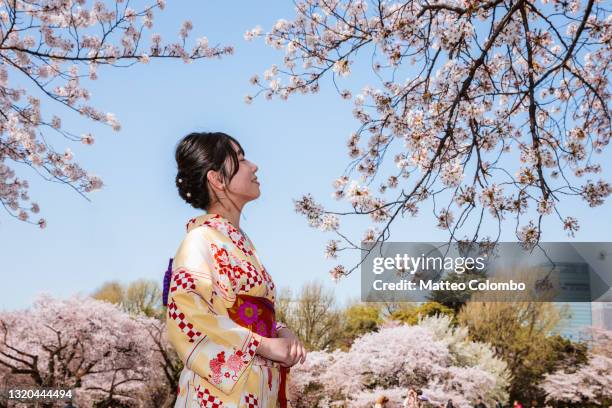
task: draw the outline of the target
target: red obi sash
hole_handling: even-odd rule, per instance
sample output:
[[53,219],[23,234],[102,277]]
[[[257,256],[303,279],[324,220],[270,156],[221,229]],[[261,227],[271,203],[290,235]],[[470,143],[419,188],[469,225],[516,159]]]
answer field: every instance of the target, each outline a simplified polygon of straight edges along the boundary
[[[237,324],[263,336],[271,338],[277,337],[274,303],[265,298],[238,294],[235,303],[228,311],[229,317]],[[287,408],[286,387],[286,378],[289,368],[280,366],[280,382],[278,398],[281,408]]]

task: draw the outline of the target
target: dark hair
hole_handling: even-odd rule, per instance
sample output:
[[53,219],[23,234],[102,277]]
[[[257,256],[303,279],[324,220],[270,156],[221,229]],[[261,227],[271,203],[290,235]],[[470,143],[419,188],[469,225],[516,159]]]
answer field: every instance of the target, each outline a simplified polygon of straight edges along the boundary
[[[195,132],[189,134],[179,141],[176,148],[175,155],[177,166],[176,184],[180,196],[194,208],[206,210],[212,202],[208,189],[207,173],[211,170],[219,171],[225,183],[228,184],[238,171],[239,165],[238,153],[244,155],[244,151],[236,139],[222,132]],[[227,166],[228,158],[231,165]],[[236,144],[235,148],[232,143]]]

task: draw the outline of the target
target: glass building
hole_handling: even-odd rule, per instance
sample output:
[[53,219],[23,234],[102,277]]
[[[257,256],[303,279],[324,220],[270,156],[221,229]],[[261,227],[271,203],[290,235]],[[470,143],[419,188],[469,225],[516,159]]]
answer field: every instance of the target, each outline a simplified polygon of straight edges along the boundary
[[559,294],[555,299],[560,307],[566,306],[569,313],[569,317],[560,323],[560,330],[563,336],[573,340],[579,340],[583,334],[583,330],[591,326],[608,330],[612,330],[612,303],[608,302],[594,302],[586,301],[591,299],[593,282],[595,281],[594,272],[590,266],[586,263],[572,262],[565,262],[554,265],[559,269]]

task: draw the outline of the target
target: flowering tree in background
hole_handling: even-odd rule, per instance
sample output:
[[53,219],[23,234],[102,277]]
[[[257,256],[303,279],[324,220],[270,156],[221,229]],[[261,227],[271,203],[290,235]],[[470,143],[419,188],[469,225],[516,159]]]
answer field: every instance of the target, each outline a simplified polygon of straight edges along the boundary
[[176,399],[176,392],[183,367],[183,363],[174,349],[168,341],[167,337],[166,320],[156,318],[148,320],[144,327],[149,336],[150,341],[153,343],[153,349],[156,357],[150,362],[153,366],[149,383],[145,396],[150,396],[151,406],[158,408],[168,408],[173,407]]
[[551,374],[547,375],[540,386],[547,395],[547,401],[574,405],[581,404],[596,404],[600,406],[609,406],[612,402],[612,332],[595,328],[591,333],[593,343],[588,363],[577,368],[573,366],[572,371],[563,369]]
[[306,363],[292,367],[292,393],[299,407],[329,406],[333,402],[348,401],[351,407],[371,407],[377,396],[383,394],[389,398],[392,405],[400,403],[407,392],[408,387],[420,388],[433,404],[440,404],[452,399],[456,406],[472,406],[480,395],[491,402],[494,397],[504,402],[508,397],[505,389],[509,380],[505,362],[494,356],[493,351],[487,344],[468,341],[466,328],[453,328],[449,316],[436,316],[423,319],[416,326],[400,325],[388,325],[377,332],[365,334],[355,341],[348,352],[337,350],[333,352],[318,351],[309,353]]
[[[35,203],[27,204],[29,197],[27,179],[18,177],[10,163],[20,163],[31,167],[46,180],[67,184],[82,195],[102,187],[101,178],[87,172],[75,162],[71,148],[59,153],[49,144],[53,134],[88,145],[95,143],[92,133],[77,134],[61,125],[63,120],[58,116],[46,117],[41,108],[41,99],[52,100],[64,106],[66,112],[73,111],[94,121],[110,126],[115,131],[120,131],[120,124],[114,114],[101,111],[89,104],[90,93],[83,82],[84,77],[96,81],[98,66],[127,67],[139,62],[146,63],[152,58],[179,58],[186,62],[202,58],[218,57],[234,52],[231,47],[209,47],[207,37],[199,38],[193,47],[188,48],[187,40],[193,27],[190,21],[183,22],[176,42],[163,43],[160,34],[154,34],[144,46],[146,29],[152,29],[154,18],[154,9],[164,9],[165,0],[161,0],[141,10],[134,10],[129,5],[129,1],[117,0],[110,4],[97,0],[90,4],[85,0],[56,1],[52,0],[5,0],[0,6],[0,201],[9,214],[27,222],[32,213],[39,213],[39,205]],[[17,81],[30,85],[29,89],[16,86]],[[46,225],[42,217],[36,222],[41,228]]]
[[[602,1],[522,0],[375,1],[307,0],[296,2],[296,16],[290,21],[281,18],[267,34],[259,26],[245,33],[246,40],[261,36],[272,47],[285,50],[284,66],[272,65],[262,77],[254,75],[250,82],[260,88],[254,96],[246,96],[247,103],[262,93],[267,99],[318,92],[320,80],[330,74],[342,98],[353,100],[358,127],[347,140],[350,163],[345,173],[334,182],[335,197],[350,202],[350,211],[330,211],[308,194],[296,201],[296,210],[306,216],[311,226],[337,232],[339,238],[328,243],[327,256],[334,258],[339,250],[360,248],[340,230],[340,218],[356,214],[370,217],[374,224],[365,231],[362,241],[381,242],[389,238],[392,221],[406,215],[415,216],[426,201],[431,201],[437,225],[449,233],[450,240],[492,240],[479,235],[484,218],[489,215],[501,230],[502,220],[513,216],[517,239],[532,246],[540,242],[542,218],[554,214],[571,237],[579,228],[578,219],[562,213],[558,205],[562,197],[579,196],[593,206],[601,205],[612,190],[609,182],[595,177],[602,170],[592,153],[602,153],[611,136],[609,72],[611,57],[612,20]],[[370,67],[379,86],[362,84],[358,95],[337,86],[340,80]],[[332,277],[336,279],[355,270],[340,265],[332,270]],[[352,82],[363,82],[362,74]]]
[[0,316],[0,365],[9,370],[10,375],[28,376],[33,386],[70,388],[76,391],[77,402],[83,406],[93,406],[94,402],[106,406],[115,406],[132,402],[143,396],[138,394],[145,385],[163,372],[159,366],[159,357],[155,349],[156,345],[147,329],[156,325],[155,319],[142,316],[134,317],[120,310],[117,306],[90,298],[76,296],[66,300],[55,299],[48,296],[40,296],[30,310],[3,312]]

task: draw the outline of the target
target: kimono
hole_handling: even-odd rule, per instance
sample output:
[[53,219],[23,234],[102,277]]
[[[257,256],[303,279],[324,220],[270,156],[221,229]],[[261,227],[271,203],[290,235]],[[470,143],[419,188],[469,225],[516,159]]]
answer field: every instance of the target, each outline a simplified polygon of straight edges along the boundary
[[[186,226],[187,233],[171,262],[167,296],[167,331],[169,341],[185,365],[180,377],[175,407],[236,408],[280,408],[279,394],[288,398],[287,377],[283,372],[283,387],[281,391],[281,371],[287,370],[278,363],[255,354],[263,337],[274,337],[283,324],[263,317],[268,312],[261,301],[273,308],[275,296],[275,285],[259,259],[251,241],[243,232],[235,228],[229,221],[217,214],[206,214],[190,219]],[[250,300],[261,300],[260,304]]]

